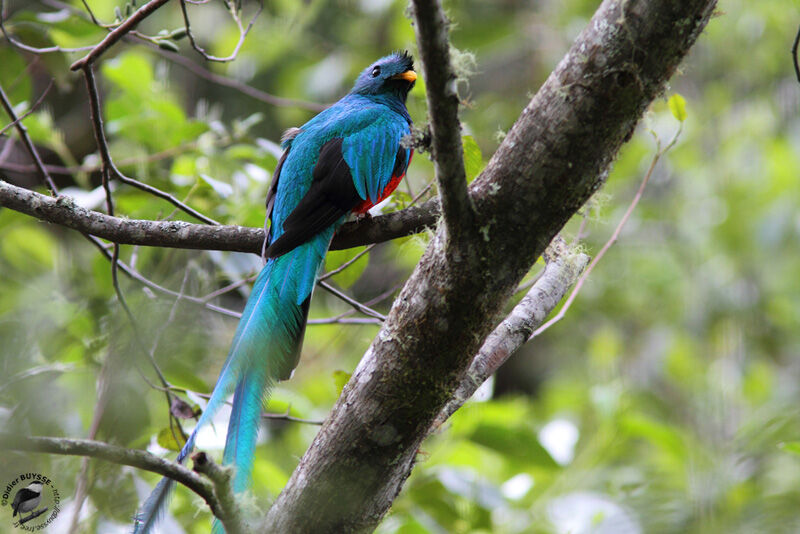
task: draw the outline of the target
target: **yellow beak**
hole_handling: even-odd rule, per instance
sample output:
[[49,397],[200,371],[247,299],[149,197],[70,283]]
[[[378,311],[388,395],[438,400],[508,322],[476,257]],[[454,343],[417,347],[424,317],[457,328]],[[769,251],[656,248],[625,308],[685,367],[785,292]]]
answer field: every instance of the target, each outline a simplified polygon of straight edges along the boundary
[[417,78],[417,74],[412,70],[409,70],[402,73],[393,76],[389,79],[401,79],[406,81],[410,83],[414,82]]

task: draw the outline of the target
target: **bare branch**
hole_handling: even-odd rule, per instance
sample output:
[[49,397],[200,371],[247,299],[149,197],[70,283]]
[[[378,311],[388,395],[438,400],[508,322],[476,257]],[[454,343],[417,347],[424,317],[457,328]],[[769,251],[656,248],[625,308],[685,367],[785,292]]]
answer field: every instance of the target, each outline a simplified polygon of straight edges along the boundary
[[555,308],[589,262],[589,257],[585,254],[572,252],[561,238],[557,237],[550,246],[546,255],[548,261],[542,275],[512,311],[495,329],[486,339],[455,393],[439,414],[431,427],[432,431],[443,423],[468,400],[483,383],[500,368],[500,366],[528,340],[530,335]]
[[326,109],[329,105],[282,97],[268,93],[229,77],[212,72],[191,60],[177,53],[169,51],[148,43],[154,51],[171,61],[185,68],[200,77],[215,84],[234,89],[256,100],[272,105],[283,107],[295,107],[317,112]]
[[[53,194],[57,194],[57,188],[52,178],[47,170],[24,125],[17,116],[10,101],[0,85],[0,102],[17,130],[30,156],[33,160],[40,175]],[[0,14],[2,11],[2,6],[0,6]]]
[[87,65],[91,64],[112,46],[128,33],[132,31],[139,23],[165,4],[170,0],[151,0],[136,11],[120,25],[112,31],[84,57],[76,61],[70,66],[70,70],[75,71],[83,68]]
[[448,243],[458,242],[465,236],[474,236],[475,211],[468,194],[461,136],[461,127],[458,115],[459,98],[457,92],[457,78],[451,63],[448,33],[449,23],[439,0],[411,0],[415,29],[426,86],[426,92],[432,139],[432,152],[444,219],[448,234]]
[[[238,226],[211,226],[178,221],[155,221],[118,218],[80,207],[69,196],[49,197],[0,180],[0,205],[39,219],[122,244],[169,247],[173,248],[245,252],[260,254],[264,236],[264,229]],[[334,238],[331,249],[335,250],[385,241],[415,233],[435,224],[438,216],[438,201],[432,200],[420,206],[385,215],[345,224]]]
[[15,450],[27,452],[36,452],[75,456],[86,456],[104,460],[121,465],[125,465],[159,474],[179,482],[200,496],[208,504],[215,516],[225,515],[214,493],[214,488],[212,483],[191,470],[177,463],[165,460],[145,451],[129,449],[92,440],[48,437],[28,437],[6,433],[0,433],[0,450]]
[[28,46],[12,37],[8,32],[5,26],[5,9],[4,0],[0,0],[0,30],[8,41],[14,46],[24,51],[38,55],[42,54],[58,52],[79,52],[92,49],[94,46],[88,46],[73,48],[65,48],[58,46],[40,48]]
[[321,319],[310,319],[307,321],[307,325],[345,324],[361,324],[359,325],[369,324],[380,325],[383,321],[380,319],[372,317],[358,318],[345,317],[344,314],[340,314],[339,316]]
[[799,26],[793,45],[791,49],[791,53],[795,72],[798,82],[800,82],[800,64],[798,64],[798,47],[800,44],[800,28]]
[[185,28],[190,42],[193,49],[201,55],[206,61],[223,62],[229,62],[235,60],[246,38],[253,26],[257,18],[263,9],[263,0],[259,0],[259,6],[246,28],[243,27],[240,15],[236,4],[225,1],[233,19],[236,23],[239,30],[239,39],[232,53],[226,57],[219,57],[208,54],[203,48],[198,45],[192,32],[187,10],[185,0],[180,0],[180,4],[184,20]]
[[326,280],[342,272],[351,266],[369,252],[377,245],[373,244],[368,246],[363,250],[358,253],[352,258],[347,261],[338,267],[319,276],[318,281],[319,282]]
[[363,304],[343,293],[325,281],[319,281],[319,286],[350,305],[355,309],[360,312],[373,317],[381,321],[385,320],[385,316]]
[[656,152],[646,173],[634,197],[610,238],[603,246],[580,277],[565,303],[556,315],[538,328],[531,334],[529,339],[532,339],[545,331],[564,317],[577,296],[584,283],[597,264],[617,240],[624,226],[629,219],[642,197],[643,193],[656,166],[660,159],[669,149],[673,147],[682,131],[682,123],[680,123],[679,128],[665,147],[661,148],[660,141],[656,137]]
[[[131,166],[136,166],[145,163],[153,163],[197,149],[198,142],[189,142],[140,157],[130,157],[119,160],[114,164],[119,168],[123,168]],[[50,173],[68,174],[99,172],[102,168],[102,163],[98,164],[90,165],[67,166],[46,164],[45,167]],[[32,165],[7,162],[3,162],[0,158],[0,168],[22,173],[29,172],[36,172],[36,166]]]
[[[265,103],[281,107],[295,107],[317,112],[325,109],[330,105],[283,97],[268,93],[239,81],[213,72],[178,53],[173,52],[160,47],[150,38],[141,35],[136,32],[131,32],[131,36],[124,36],[131,39],[137,38],[137,41],[149,46],[151,50],[187,69],[196,75],[215,84],[231,88],[240,92],[245,95]],[[88,16],[76,7],[58,0],[40,0],[44,3],[58,9],[66,9],[106,29],[108,26],[101,23],[95,18],[91,12]],[[208,1],[196,2],[187,0],[191,4],[204,4]],[[122,161],[117,165],[122,166]],[[91,46],[84,49],[91,49]]]

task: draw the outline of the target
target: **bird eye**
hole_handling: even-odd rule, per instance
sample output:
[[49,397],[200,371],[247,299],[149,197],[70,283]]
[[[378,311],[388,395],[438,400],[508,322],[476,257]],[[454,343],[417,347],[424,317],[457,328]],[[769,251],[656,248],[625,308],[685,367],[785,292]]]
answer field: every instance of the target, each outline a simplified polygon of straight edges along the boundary
[[371,76],[374,78],[380,75],[381,71],[381,70],[380,66],[376,66],[372,69]]

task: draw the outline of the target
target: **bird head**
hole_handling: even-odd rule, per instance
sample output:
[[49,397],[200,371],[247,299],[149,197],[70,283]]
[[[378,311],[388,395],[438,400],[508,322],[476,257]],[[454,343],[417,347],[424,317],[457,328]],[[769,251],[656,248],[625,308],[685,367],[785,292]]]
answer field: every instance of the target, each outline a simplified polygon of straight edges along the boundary
[[405,103],[409,90],[414,86],[417,76],[413,69],[413,58],[406,52],[402,53],[396,52],[378,60],[365,69],[359,76],[351,93],[366,95],[396,95]]
[[42,483],[38,481],[34,481],[28,485],[26,489],[37,492],[41,492],[43,485]]

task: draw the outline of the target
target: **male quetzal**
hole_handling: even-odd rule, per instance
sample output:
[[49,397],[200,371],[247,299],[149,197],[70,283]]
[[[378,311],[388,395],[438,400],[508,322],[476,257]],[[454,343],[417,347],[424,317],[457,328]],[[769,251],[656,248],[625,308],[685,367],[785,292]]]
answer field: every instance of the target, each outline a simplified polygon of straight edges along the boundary
[[[412,57],[395,53],[379,60],[363,71],[349,94],[299,128],[289,129],[283,139],[284,152],[276,168],[266,202],[270,226],[265,254],[266,263],[257,278],[234,336],[232,345],[208,404],[178,458],[181,463],[193,449],[198,429],[208,423],[230,394],[235,392],[222,463],[235,466],[233,488],[237,493],[249,487],[262,403],[275,381],[289,378],[298,361],[313,287],[334,232],[350,213],[361,214],[391,194],[405,174],[413,151],[400,145],[401,139],[410,132],[411,120],[405,105],[407,96],[416,79]],[[136,520],[136,533],[150,531],[165,505],[174,481],[164,478],[148,498]]]

